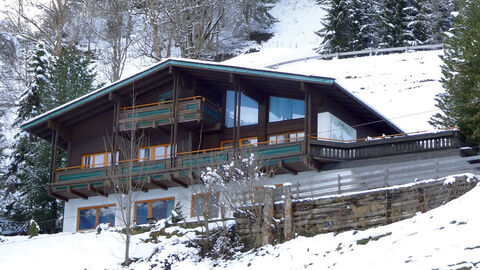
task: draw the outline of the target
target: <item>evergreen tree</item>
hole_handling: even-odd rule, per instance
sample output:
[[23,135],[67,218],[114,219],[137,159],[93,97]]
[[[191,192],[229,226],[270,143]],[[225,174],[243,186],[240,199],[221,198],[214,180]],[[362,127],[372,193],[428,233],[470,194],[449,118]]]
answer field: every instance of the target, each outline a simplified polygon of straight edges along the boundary
[[480,46],[480,2],[476,0],[456,0],[455,3],[458,7],[454,21],[454,27],[446,40],[444,44],[444,51],[442,71],[443,77],[441,81],[446,91],[447,92],[437,95],[437,107],[441,109],[443,113],[438,113],[432,117],[430,123],[437,127],[447,127],[458,126],[469,141],[476,143],[480,143]]
[[350,10],[349,3],[345,0],[331,0],[329,7],[326,9],[327,15],[324,22],[322,22],[324,29],[316,32],[317,35],[324,38],[321,45],[316,51],[320,53],[333,53],[349,51],[352,44],[351,29],[351,24],[349,10]]
[[427,26],[428,8],[427,10],[426,0],[410,0],[406,2],[406,6],[404,9],[405,18],[404,27],[404,34],[405,42],[410,46],[422,45],[428,43],[431,38],[428,32]]
[[351,34],[351,45],[349,46],[353,51],[376,47],[378,43],[377,33],[378,31],[378,24],[376,20],[376,6],[374,1],[370,0],[351,0],[350,8]]
[[426,0],[427,18],[427,30],[429,34],[432,44],[443,43],[445,40],[445,36],[443,33],[447,31],[452,27],[453,23],[453,19],[451,15],[453,8],[453,4],[452,0]]
[[[48,195],[50,152],[50,143],[30,135],[23,131],[16,135],[16,141],[12,155],[7,180],[7,188],[11,194],[6,207],[6,216],[18,222],[25,222],[32,218],[39,222],[41,230],[54,232],[57,219],[62,215],[63,205],[58,201]],[[60,57],[56,58],[53,65],[49,64],[47,51],[40,44],[32,57],[29,70],[32,80],[19,105],[19,116],[16,121],[18,125],[40,114],[93,90],[93,83],[95,76],[90,66],[90,60],[84,57],[81,53],[73,48],[64,48]],[[55,162],[58,167],[65,163],[64,154],[61,150]]]
[[380,47],[399,47],[405,45],[404,28],[406,14],[405,13],[405,9],[407,6],[405,0],[385,0],[379,12],[380,43]]

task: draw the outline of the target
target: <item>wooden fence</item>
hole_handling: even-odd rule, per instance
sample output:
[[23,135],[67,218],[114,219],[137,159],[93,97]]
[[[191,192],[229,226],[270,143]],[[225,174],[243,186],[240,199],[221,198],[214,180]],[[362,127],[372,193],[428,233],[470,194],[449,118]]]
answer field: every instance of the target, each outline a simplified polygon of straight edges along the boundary
[[[269,202],[265,199],[263,205],[274,204],[273,211],[264,211],[263,216],[253,218],[245,214],[235,214],[237,234],[244,236],[248,236],[264,240],[273,237],[265,237],[266,227],[257,222],[268,220],[265,216],[272,212],[272,217],[274,230],[269,232],[280,240],[291,238],[294,233],[309,235],[330,232],[335,232],[353,229],[363,229],[398,221],[414,216],[419,211],[424,212],[439,206],[462,195],[476,186],[478,177],[472,179],[464,175],[456,176],[454,182],[449,182],[441,176],[477,171],[479,156],[464,158],[449,158],[421,161],[405,162],[401,164],[389,165],[379,168],[361,168],[353,170],[350,175],[339,175],[333,178],[311,183],[307,185],[298,184],[273,190],[273,199]],[[287,195],[290,189],[292,193],[291,197],[284,194],[283,189]],[[430,180],[413,181],[418,178]],[[248,213],[248,208],[243,213]]]
[[[433,179],[466,172],[479,173],[478,169],[480,164],[472,163],[480,159],[479,155],[465,158],[457,157],[453,157],[424,160],[415,160],[404,162],[355,168],[339,173],[335,176],[315,181],[315,180],[302,179],[304,181],[292,182],[292,187],[293,199],[300,199],[315,198],[321,196],[350,192],[354,192],[409,183],[420,180],[433,178]],[[274,192],[274,201],[282,201],[283,190],[279,189]]]

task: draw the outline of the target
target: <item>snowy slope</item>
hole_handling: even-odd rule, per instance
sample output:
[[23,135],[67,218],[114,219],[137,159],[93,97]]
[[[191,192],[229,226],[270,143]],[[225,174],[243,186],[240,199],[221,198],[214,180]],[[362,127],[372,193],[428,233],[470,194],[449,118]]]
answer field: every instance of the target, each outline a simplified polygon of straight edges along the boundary
[[[158,244],[146,243],[141,240],[148,238],[147,233],[134,236],[132,249],[134,257],[141,259],[129,268],[137,270],[150,269],[152,265],[165,266],[165,261],[173,262],[172,269],[245,269],[267,269],[275,264],[275,270],[300,269],[458,269],[462,267],[480,267],[480,213],[477,208],[480,203],[480,187],[476,187],[465,195],[434,210],[403,221],[362,231],[349,231],[335,235],[331,233],[315,236],[310,238],[300,237],[285,243],[237,254],[233,260],[225,261],[201,260],[198,254],[198,249],[187,246],[186,242],[195,236],[195,232],[170,227],[169,231],[179,230],[184,235],[168,237],[160,236]],[[23,236],[17,237],[0,238],[0,269],[123,269],[119,264],[122,260],[122,243],[118,234],[111,232],[103,232],[98,235],[94,232],[83,233],[48,235],[36,237],[32,239]],[[150,256],[155,249],[159,251]]]

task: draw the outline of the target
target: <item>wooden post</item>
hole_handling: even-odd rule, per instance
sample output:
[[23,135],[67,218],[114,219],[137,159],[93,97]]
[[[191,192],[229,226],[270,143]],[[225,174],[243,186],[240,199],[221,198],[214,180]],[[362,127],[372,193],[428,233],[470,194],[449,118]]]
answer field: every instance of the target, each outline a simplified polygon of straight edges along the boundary
[[385,169],[384,178],[384,187],[388,187],[388,179],[389,169],[387,168]]
[[263,220],[261,244],[263,245],[267,245],[272,243],[272,225],[274,213],[273,202],[273,187],[269,186],[265,186],[264,189],[264,201],[263,216]]
[[171,167],[175,167],[175,158],[177,151],[177,146],[176,148],[177,140],[178,118],[178,101],[179,93],[180,81],[180,77],[177,72],[173,72],[174,76],[173,98],[172,111],[173,117],[173,121],[171,131],[171,141],[170,152]]
[[237,120],[237,105],[238,101],[237,96],[238,89],[236,85],[235,84],[234,91],[234,105],[233,109],[234,109],[233,119],[233,123],[232,132],[233,130],[232,139],[232,149],[237,149],[237,140],[236,136],[237,134],[236,130]]
[[51,149],[50,176],[50,183],[52,183],[54,182],[56,166],[56,156],[58,140],[58,130],[52,130],[52,140]]
[[293,237],[293,225],[292,206],[292,200],[291,185],[289,184],[284,184],[284,233],[285,241],[291,240]]
[[237,114],[237,118],[236,133],[237,147],[240,148],[241,148],[240,141],[240,134],[241,116],[241,90],[240,88],[238,92],[237,90],[238,95],[237,102],[237,110],[238,108]]
[[342,193],[341,188],[341,178],[340,174],[337,175],[338,189],[338,194],[341,194]]

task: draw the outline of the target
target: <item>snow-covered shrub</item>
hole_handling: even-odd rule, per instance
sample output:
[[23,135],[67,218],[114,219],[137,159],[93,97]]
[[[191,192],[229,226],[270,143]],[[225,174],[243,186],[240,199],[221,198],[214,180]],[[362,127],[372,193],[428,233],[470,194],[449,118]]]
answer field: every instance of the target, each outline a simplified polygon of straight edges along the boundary
[[28,233],[30,236],[30,238],[34,237],[39,235],[40,228],[38,224],[37,224],[35,220],[31,219],[29,223]]

